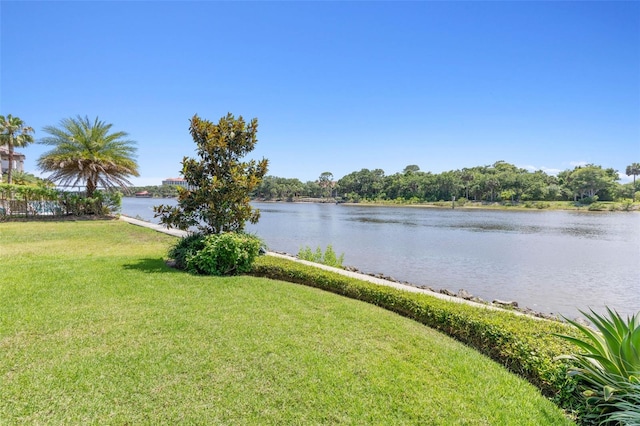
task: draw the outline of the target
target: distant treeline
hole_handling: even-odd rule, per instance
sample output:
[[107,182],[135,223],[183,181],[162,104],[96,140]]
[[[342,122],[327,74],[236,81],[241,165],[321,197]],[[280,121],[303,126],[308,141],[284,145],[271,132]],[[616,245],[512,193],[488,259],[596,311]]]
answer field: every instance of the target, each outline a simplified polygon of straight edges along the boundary
[[[589,204],[596,201],[616,201],[640,197],[640,180],[635,183],[635,177],[640,175],[640,166],[636,163],[627,168],[627,173],[634,176],[633,183],[619,184],[619,173],[613,169],[591,164],[560,172],[557,176],[550,175],[541,170],[533,172],[503,161],[490,165],[443,172],[439,174],[421,171],[417,165],[409,165],[401,172],[388,175],[381,169],[355,171],[335,181],[331,172],[323,172],[317,180],[304,182],[296,178],[285,178],[267,175],[251,196],[258,199],[292,201],[307,198],[326,198],[349,202],[372,201],[391,201],[399,203],[424,203],[457,200],[497,202],[573,201]],[[178,187],[171,185],[129,187],[130,195],[146,191],[151,197],[177,197]]]
[[322,173],[318,180],[304,183],[295,178],[265,177],[252,196],[266,200],[291,200],[308,197],[317,198],[335,198],[348,202],[371,201],[392,201],[404,203],[418,203],[456,200],[517,202],[536,201],[581,201],[586,204],[596,201],[611,201],[635,198],[635,176],[640,175],[640,167],[627,167],[627,174],[634,176],[634,183],[620,184],[618,171],[591,164],[564,171],[555,176],[539,171],[532,172],[501,160],[490,165],[443,172],[439,174],[421,171],[417,165],[409,165],[402,172],[388,175],[381,169],[355,171],[334,182],[331,172]]
[[150,196],[156,198],[162,198],[177,197],[178,193],[177,186],[173,185],[160,185],[156,186],[139,186],[129,187],[129,192],[125,195],[133,196],[137,193],[142,193],[146,192]]

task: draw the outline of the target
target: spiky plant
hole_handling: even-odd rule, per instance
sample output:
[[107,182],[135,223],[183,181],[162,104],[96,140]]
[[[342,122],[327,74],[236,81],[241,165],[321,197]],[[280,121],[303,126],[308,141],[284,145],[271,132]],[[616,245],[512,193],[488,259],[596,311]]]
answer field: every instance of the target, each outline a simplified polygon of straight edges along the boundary
[[617,421],[626,417],[633,418],[637,421],[640,416],[640,345],[640,322],[637,314],[624,319],[616,312],[608,308],[608,318],[598,314],[591,310],[591,314],[581,312],[593,325],[595,329],[570,320],[566,320],[581,332],[585,339],[563,335],[559,336],[578,346],[584,352],[561,357],[573,360],[576,365],[570,369],[569,374],[576,376],[583,386],[583,393],[588,405],[596,409],[596,420],[602,423]]

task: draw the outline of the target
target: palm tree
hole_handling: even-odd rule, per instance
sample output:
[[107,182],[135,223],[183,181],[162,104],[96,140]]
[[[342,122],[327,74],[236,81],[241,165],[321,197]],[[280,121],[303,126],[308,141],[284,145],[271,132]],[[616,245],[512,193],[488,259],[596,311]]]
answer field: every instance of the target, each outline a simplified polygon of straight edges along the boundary
[[30,133],[34,133],[34,129],[28,126],[25,126],[24,122],[18,117],[13,117],[10,113],[6,117],[0,114],[0,146],[7,145],[8,149],[8,169],[7,183],[11,184],[14,158],[14,147],[23,147],[35,141]]
[[48,179],[64,185],[84,184],[86,188],[86,197],[92,197],[98,186],[109,188],[117,186],[125,188],[132,183],[127,180],[127,176],[139,176],[137,163],[134,158],[135,150],[134,141],[123,139],[129,135],[125,132],[108,133],[113,124],[107,124],[96,118],[93,124],[87,117],[79,117],[61,120],[59,127],[47,126],[42,129],[51,136],[42,139],[39,143],[54,146],[52,150],[45,153],[38,159],[38,166],[44,171],[53,173]]
[[628,176],[632,176],[633,174],[633,186],[635,192],[636,186],[635,187],[636,180],[636,176],[640,174],[640,163],[632,163],[632,164],[626,167],[626,175]]

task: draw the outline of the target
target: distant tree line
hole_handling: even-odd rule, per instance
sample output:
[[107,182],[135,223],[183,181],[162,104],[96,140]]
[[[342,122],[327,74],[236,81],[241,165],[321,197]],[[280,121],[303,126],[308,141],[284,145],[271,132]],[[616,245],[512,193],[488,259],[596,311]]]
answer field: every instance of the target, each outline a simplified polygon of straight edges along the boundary
[[611,168],[590,164],[563,171],[556,176],[550,175],[541,170],[533,172],[503,161],[499,161],[493,164],[443,172],[438,174],[421,171],[417,165],[409,165],[401,172],[388,175],[381,169],[355,171],[334,182],[330,172],[324,172],[317,181],[302,182],[298,179],[266,176],[252,195],[256,198],[267,200],[292,200],[308,197],[318,198],[331,197],[350,202],[369,201],[391,201],[403,203],[419,203],[458,200],[498,202],[557,201],[573,201],[587,204],[597,201],[611,201],[625,199],[633,199],[639,189],[635,179],[640,173],[640,164],[635,163],[626,168],[626,174],[634,178],[634,183],[620,184],[618,172]]
[[132,186],[128,188],[126,196],[133,196],[137,193],[146,192],[153,198],[169,198],[178,196],[178,187],[175,185],[158,185],[154,186]]

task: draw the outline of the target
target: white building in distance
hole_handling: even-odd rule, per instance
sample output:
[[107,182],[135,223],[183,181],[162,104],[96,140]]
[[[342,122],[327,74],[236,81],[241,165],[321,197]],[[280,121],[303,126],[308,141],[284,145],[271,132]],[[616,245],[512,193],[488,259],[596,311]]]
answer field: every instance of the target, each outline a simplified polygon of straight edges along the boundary
[[188,186],[187,181],[183,178],[177,177],[179,178],[168,178],[162,181],[162,185],[171,185],[180,186],[186,189],[188,188]]
[[[8,148],[5,144],[4,146],[0,146],[0,180],[2,180],[2,176],[8,173],[9,161],[9,152]],[[24,172],[24,162],[26,158],[24,154],[14,151],[13,156],[13,165],[12,170],[15,172]]]

